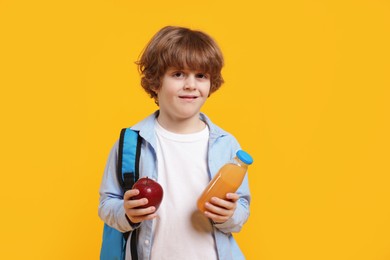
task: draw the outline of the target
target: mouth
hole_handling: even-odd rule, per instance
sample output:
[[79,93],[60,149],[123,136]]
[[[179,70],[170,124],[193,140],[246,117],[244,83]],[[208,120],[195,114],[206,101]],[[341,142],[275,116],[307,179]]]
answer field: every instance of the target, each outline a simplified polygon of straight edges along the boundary
[[183,95],[178,97],[181,99],[188,100],[194,100],[198,98],[198,96],[192,95]]

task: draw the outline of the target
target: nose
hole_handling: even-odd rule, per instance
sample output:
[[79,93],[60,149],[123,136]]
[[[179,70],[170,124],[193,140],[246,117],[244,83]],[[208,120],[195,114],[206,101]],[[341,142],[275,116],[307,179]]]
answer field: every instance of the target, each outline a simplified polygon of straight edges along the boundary
[[195,89],[196,87],[196,82],[195,75],[194,75],[191,74],[186,77],[185,84],[184,88],[187,89]]

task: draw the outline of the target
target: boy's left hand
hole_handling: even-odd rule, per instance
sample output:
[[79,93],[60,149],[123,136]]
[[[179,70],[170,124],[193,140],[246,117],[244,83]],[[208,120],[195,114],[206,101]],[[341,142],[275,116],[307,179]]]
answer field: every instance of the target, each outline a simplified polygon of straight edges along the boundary
[[205,205],[206,210],[204,214],[205,214],[205,216],[209,218],[215,223],[223,223],[227,221],[230,217],[232,217],[237,206],[237,200],[239,199],[239,195],[235,193],[227,193],[226,195],[226,199],[222,199],[215,197],[211,198],[210,204],[208,201]]

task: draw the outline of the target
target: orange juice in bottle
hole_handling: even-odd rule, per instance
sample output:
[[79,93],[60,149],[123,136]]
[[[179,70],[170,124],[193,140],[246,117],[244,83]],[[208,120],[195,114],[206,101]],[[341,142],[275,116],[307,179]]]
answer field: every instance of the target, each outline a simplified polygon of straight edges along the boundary
[[205,203],[210,201],[211,197],[226,198],[226,193],[233,193],[237,191],[243,180],[247,171],[249,165],[253,164],[253,159],[249,154],[242,150],[238,150],[234,158],[229,162],[222,166],[218,172],[209,183],[199,198],[197,202],[197,206],[200,211],[203,212],[205,211]]

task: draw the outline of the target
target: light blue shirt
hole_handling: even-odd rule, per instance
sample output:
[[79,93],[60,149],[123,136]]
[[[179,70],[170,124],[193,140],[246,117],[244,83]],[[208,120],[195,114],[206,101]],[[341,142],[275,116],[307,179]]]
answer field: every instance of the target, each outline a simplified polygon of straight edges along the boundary
[[[117,179],[117,168],[118,142],[116,142],[110,153],[104,173],[100,189],[99,217],[110,226],[122,232],[127,232],[138,228],[139,239],[138,240],[138,251],[139,259],[148,260],[150,256],[152,244],[152,228],[153,220],[145,221],[140,224],[135,226],[131,226],[125,216],[125,212],[123,206],[123,191]],[[249,216],[250,195],[247,174],[242,184],[237,191],[240,197],[234,214],[227,222],[220,224],[214,224],[214,234],[219,260],[236,260],[245,258],[234,239],[231,232],[239,232]],[[201,113],[200,118],[208,125],[210,133],[208,148],[208,172],[210,179],[214,176],[223,165],[234,157],[236,152],[240,149],[239,143],[232,135],[213,124],[205,114]],[[131,128],[138,131],[143,140],[141,149],[140,166],[139,172],[141,177],[147,176],[158,180],[158,175],[156,161],[156,154],[155,119],[158,115],[158,110],[156,112],[132,127]],[[128,240],[126,250],[126,260],[131,259],[129,239]]]

